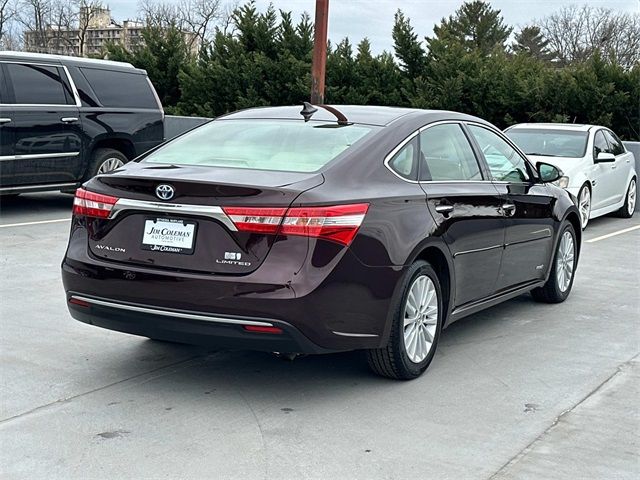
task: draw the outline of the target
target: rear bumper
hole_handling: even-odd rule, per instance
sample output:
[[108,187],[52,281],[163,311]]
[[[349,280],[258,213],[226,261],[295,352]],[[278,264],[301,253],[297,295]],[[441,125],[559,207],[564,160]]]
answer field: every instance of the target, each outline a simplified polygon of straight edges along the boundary
[[[245,349],[299,353],[317,353],[375,348],[385,345],[388,337],[388,314],[395,287],[405,267],[372,267],[364,265],[351,251],[330,242],[309,246],[310,251],[324,249],[322,258],[310,253],[305,261],[306,248],[301,249],[301,259],[295,268],[289,268],[295,251],[288,242],[277,242],[263,264],[251,274],[237,276],[182,272],[121,263],[96,258],[88,251],[86,231],[81,228],[72,229],[70,243],[62,267],[62,277],[68,301],[74,295],[107,303],[93,302],[88,308],[68,303],[71,315],[80,321],[113,330],[170,341],[213,346],[223,349]],[[243,322],[265,322],[282,329],[282,334],[246,332]],[[236,322],[214,321],[214,318],[240,320]]]
[[[294,327],[286,322],[272,319],[216,315],[200,312],[158,309],[149,305],[115,302],[109,299],[84,296],[70,291],[67,296],[69,310],[72,317],[82,322],[115,331],[167,341],[227,349],[243,349],[263,351],[304,353],[316,354],[333,352],[314,344]],[[247,331],[246,327],[268,327],[280,330],[276,333]]]

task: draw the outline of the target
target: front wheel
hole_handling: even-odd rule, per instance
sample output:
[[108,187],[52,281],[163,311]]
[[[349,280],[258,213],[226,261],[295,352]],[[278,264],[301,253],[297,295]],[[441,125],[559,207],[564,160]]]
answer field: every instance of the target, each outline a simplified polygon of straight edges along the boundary
[[625,202],[618,212],[618,216],[624,218],[630,218],[633,216],[636,204],[637,192],[636,178],[633,178],[629,184],[625,200]]
[[571,224],[567,222],[562,229],[556,249],[551,273],[546,283],[541,287],[535,289],[531,291],[533,298],[537,301],[547,303],[559,303],[564,301],[569,295],[572,288],[577,260],[577,246],[575,230]]
[[387,347],[368,350],[368,362],[371,369],[377,374],[395,379],[409,380],[420,376],[427,368],[434,357],[442,326],[444,313],[442,293],[439,280],[434,270],[427,262],[417,261],[409,268],[404,278],[392,311],[393,318],[390,336]]
[[581,219],[581,226],[584,231],[588,223],[590,215],[591,207],[591,191],[588,185],[586,183],[579,192],[578,197],[579,210]]

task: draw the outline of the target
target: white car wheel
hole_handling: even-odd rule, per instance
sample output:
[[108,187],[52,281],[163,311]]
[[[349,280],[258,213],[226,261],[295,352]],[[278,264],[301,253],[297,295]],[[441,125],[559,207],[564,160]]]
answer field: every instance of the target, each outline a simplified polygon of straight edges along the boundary
[[582,229],[585,229],[589,220],[590,213],[591,209],[591,193],[590,188],[585,184],[581,189],[579,193],[578,200],[578,204],[581,220],[581,225]]
[[637,198],[637,187],[636,178],[634,178],[630,181],[625,198],[625,202],[618,212],[618,216],[625,218],[630,218],[633,216],[636,204]]

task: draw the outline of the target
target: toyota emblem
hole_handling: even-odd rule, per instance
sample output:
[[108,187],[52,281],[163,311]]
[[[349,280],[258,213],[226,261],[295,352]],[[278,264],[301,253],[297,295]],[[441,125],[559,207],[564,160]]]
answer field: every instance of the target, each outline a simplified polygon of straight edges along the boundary
[[174,197],[175,192],[174,188],[170,185],[166,184],[161,184],[157,186],[155,191],[158,198],[162,200],[169,200]]

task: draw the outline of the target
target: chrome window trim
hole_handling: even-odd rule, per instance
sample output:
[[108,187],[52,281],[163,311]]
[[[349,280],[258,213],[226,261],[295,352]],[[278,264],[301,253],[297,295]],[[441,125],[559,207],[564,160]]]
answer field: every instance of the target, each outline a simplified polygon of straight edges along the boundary
[[78,156],[81,152],[62,152],[60,153],[32,154],[23,154],[4,156],[0,156],[0,161],[24,160],[25,159],[40,159],[61,158],[74,157]]
[[29,190],[38,190],[44,187],[45,188],[54,189],[71,187],[76,188],[78,184],[77,182],[71,182],[72,183],[41,184],[22,186],[9,186],[0,188],[0,191]]
[[272,323],[264,321],[235,319],[233,318],[219,317],[214,315],[190,313],[186,313],[144,306],[137,306],[96,299],[77,295],[71,295],[70,299],[75,299],[96,305],[136,312],[167,316],[186,319],[204,321],[208,322],[240,325],[261,326],[273,326]]
[[237,231],[236,226],[226,214],[221,207],[217,206],[168,203],[137,200],[124,198],[120,198],[114,205],[108,218],[113,219],[121,213],[125,211],[140,211],[153,212],[161,214],[184,215],[191,215],[208,217],[219,221],[225,225],[230,231]]
[[53,64],[30,62],[25,62],[10,60],[0,60],[0,63],[9,64],[30,65],[43,66],[57,68],[62,68],[64,71],[72,91],[73,96],[76,103],[74,104],[18,104],[14,104],[0,103],[0,107],[8,107],[12,108],[17,107],[33,107],[70,108],[80,108],[82,105],[77,89],[66,66],[62,64]]
[[[486,126],[478,122],[462,120],[441,120],[424,126],[413,132],[392,150],[384,159],[384,164],[387,169],[399,178],[408,183],[418,184],[449,183],[494,183],[491,179],[475,180],[411,180],[404,177],[392,169],[389,163],[396,153],[400,150],[409,142],[418,135],[424,131],[432,127],[445,124],[456,124],[461,127],[464,124],[471,124],[481,126],[486,128]],[[478,166],[482,175],[482,169],[480,163]],[[470,142],[469,146],[473,148]],[[475,158],[477,162],[479,159]],[[493,129],[488,130],[493,131]]]

